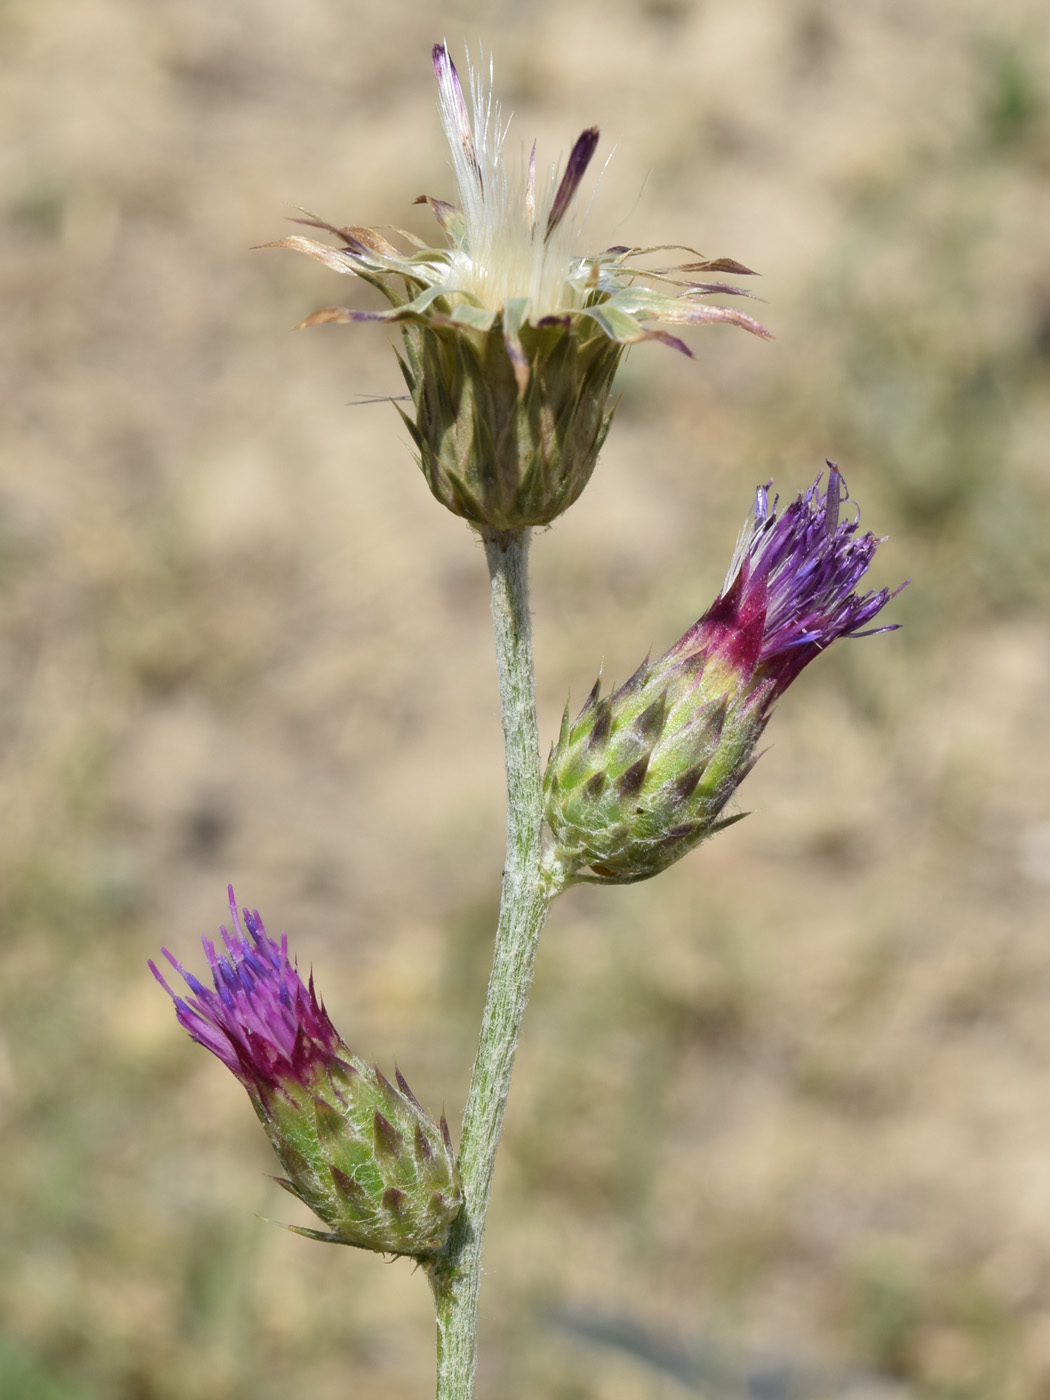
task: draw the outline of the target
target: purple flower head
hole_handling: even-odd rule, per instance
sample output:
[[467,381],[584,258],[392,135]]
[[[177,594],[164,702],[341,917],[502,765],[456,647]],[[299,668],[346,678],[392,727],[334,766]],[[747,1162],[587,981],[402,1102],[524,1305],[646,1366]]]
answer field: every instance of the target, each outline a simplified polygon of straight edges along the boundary
[[880,540],[871,531],[858,536],[859,516],[840,520],[841,504],[850,497],[837,466],[829,461],[828,487],[821,492],[821,476],[778,515],[779,497],[769,503],[768,486],[757,489],[753,518],[744,528],[720,596],[668,654],[675,657],[705,656],[708,662],[720,661],[732,668],[749,687],[760,689],[768,705],[782,694],[808,663],[840,636],[858,637],[895,629],[899,624],[867,626],[900,590],[855,591],[873,559]]
[[652,877],[737,817],[724,815],[726,806],[756,761],[758,744],[777,698],[817,654],[838,638],[892,630],[895,624],[869,627],[893,594],[886,590],[856,592],[880,542],[872,533],[858,535],[858,519],[840,519],[842,501],[849,498],[837,467],[829,462],[828,486],[821,491],[821,477],[778,515],[778,500],[769,501],[768,487],[758,489],[752,520],[744,528],[720,596],[682,638],[654,662],[647,658],[627,682],[603,698],[597,683],[574,722],[567,710],[544,777],[545,816],[554,838],[554,857],[566,880],[624,884]]
[[220,952],[208,938],[202,939],[214,986],[208,989],[165,948],[164,956],[186,981],[192,996],[177,996],[151,960],[150,970],[175,1002],[177,1019],[190,1036],[217,1056],[245,1086],[287,1176],[275,1179],[329,1227],[327,1233],[289,1226],[301,1235],[426,1260],[441,1252],[463,1197],[447,1123],[434,1124],[397,1070],[394,1083],[353,1055],[335,1030],[310,980],[305,985],[288,955],[286,935],[279,944],[268,937],[258,913],[243,909],[243,925],[230,887],[231,931],[222,930],[224,947]]
[[315,992],[312,975],[305,985],[288,955],[287,936],[282,934],[280,945],[268,937],[258,913],[243,909],[244,934],[232,886],[228,889],[233,932],[222,929],[224,952],[206,937],[201,940],[211,970],[214,989],[207,988],[164,947],[163,955],[183,977],[193,995],[186,998],[175,993],[151,959],[149,965],[155,977],[174,1000],[178,1021],[193,1039],[214,1053],[251,1091],[262,1092],[292,1081],[309,1088],[316,1079],[318,1068],[335,1060],[345,1048]]

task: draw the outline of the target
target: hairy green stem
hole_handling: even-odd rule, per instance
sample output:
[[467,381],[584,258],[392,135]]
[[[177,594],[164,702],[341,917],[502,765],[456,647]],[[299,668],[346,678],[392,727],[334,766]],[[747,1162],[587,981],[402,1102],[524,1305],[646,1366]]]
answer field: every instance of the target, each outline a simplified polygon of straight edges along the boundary
[[453,1225],[447,1250],[429,1271],[436,1306],[438,1363],[437,1400],[471,1400],[474,1390],[478,1294],[485,1218],[516,1048],[529,993],[539,935],[558,886],[554,873],[544,868],[542,850],[542,795],[527,579],[528,531],[515,534],[494,534],[486,538],[506,762],[507,796],[507,840],[499,923],[478,1048],[464,1115],[458,1161],[464,1189],[464,1206]]

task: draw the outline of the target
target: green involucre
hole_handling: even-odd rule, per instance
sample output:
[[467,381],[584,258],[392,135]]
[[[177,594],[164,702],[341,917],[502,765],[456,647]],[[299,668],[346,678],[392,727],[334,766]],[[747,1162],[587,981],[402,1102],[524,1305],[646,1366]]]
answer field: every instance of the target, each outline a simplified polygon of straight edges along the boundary
[[587,319],[572,317],[546,327],[522,323],[511,337],[505,334],[506,309],[488,330],[473,330],[453,325],[405,326],[401,366],[414,403],[414,415],[402,414],[418,453],[419,465],[435,498],[478,528],[506,532],[549,523],[575,502],[590,478],[611,421],[610,390],[624,348]]
[[666,868],[710,835],[746,814],[722,818],[723,809],[752,765],[756,745],[766,722],[762,710],[719,684],[706,694],[700,678],[704,658],[697,656],[686,666],[643,665],[620,690],[601,699],[597,683],[576,721],[570,721],[568,706],[544,776],[545,817],[555,839],[554,856],[570,880],[625,884],[647,879]]
[[349,1056],[328,1063],[308,1089],[293,1081],[252,1096],[257,1112],[289,1177],[278,1181],[330,1227],[332,1234],[299,1229],[297,1233],[386,1253],[408,1255],[427,1261],[441,1252],[462,1202],[462,1190],[445,1120],[438,1127],[420,1106],[399,1073],[397,1089],[380,1072]]

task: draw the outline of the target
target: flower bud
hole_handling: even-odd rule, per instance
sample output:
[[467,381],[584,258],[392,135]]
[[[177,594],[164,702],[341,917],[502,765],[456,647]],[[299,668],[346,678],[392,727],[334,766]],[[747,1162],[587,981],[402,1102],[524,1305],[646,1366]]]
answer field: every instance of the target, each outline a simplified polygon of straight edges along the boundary
[[268,937],[258,913],[243,911],[248,937],[243,933],[231,887],[232,933],[223,928],[224,952],[203,939],[215,989],[206,988],[164,948],[164,956],[183,977],[194,995],[184,998],[174,993],[151,960],[152,973],[174,1000],[178,1021],[193,1039],[213,1052],[243,1084],[288,1176],[277,1180],[328,1225],[330,1233],[296,1229],[311,1237],[424,1260],[434,1257],[445,1245],[450,1225],[462,1205],[462,1192],[445,1117],[437,1126],[421,1107],[398,1070],[396,1087],[379,1071],[354,1056],[336,1032],[310,978],[305,986],[288,956],[286,935],[279,945]]
[[753,520],[745,527],[721,595],[692,628],[656,662],[645,661],[622,687],[602,699],[598,682],[574,723],[567,710],[544,777],[545,815],[555,839],[555,857],[569,880],[627,884],[654,876],[711,834],[739,818],[722,816],[727,803],[756,760],[756,747],[776,700],[807,664],[837,638],[893,630],[895,625],[866,628],[893,595],[884,589],[860,595],[853,591],[869,566],[879,542],[871,533],[856,537],[859,521],[838,519],[846,489],[836,466],[829,463],[828,486],[821,494],[820,479],[779,516],[764,487],[757,492]]

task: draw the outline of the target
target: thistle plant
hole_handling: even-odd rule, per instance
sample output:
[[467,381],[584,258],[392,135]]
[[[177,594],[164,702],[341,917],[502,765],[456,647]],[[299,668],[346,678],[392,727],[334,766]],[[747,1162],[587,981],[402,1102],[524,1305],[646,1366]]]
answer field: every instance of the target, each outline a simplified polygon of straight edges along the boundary
[[481,73],[470,70],[466,95],[447,48],[438,44],[432,56],[459,204],[423,195],[444,236],[440,247],[401,232],[402,249],[373,227],[333,225],[311,216],[299,221],[336,237],[335,245],[296,234],[269,245],[299,250],[378,289],[389,305],[380,311],[327,306],[302,323],[377,321],[398,325],[412,413],[402,413],[431,493],[481,534],[488,564],[506,768],[507,845],[491,975],[457,1153],[443,1118],[435,1125],[396,1071],[396,1085],[349,1050],[315,993],[254,913],[232,911],[223,951],[203,940],[214,987],[208,988],[165,950],[191,995],[176,994],[152,963],[154,974],[174,999],[179,1022],[244,1084],[287,1175],[279,1179],[327,1228],[299,1234],[417,1260],[431,1285],[437,1321],[437,1400],[470,1400],[474,1393],[477,1312],[485,1218],[507,1096],[540,934],[553,900],[576,883],[625,884],[652,877],[738,817],[728,806],[752,765],[774,705],[799,673],[834,642],[894,629],[877,620],[893,594],[885,588],[860,591],[880,540],[861,530],[837,465],[784,508],[761,486],[717,599],[673,646],[604,698],[597,683],[574,721],[568,707],[544,776],[540,774],[526,558],[531,527],[548,524],[573,503],[587,485],[611,421],[614,374],[628,346],[649,340],[692,353],[667,327],[721,322],[769,338],[752,317],[706,300],[714,294],[744,295],[735,284],[694,278],[695,273],[749,273],[730,258],[707,259],[690,249],[677,265],[645,261],[669,248],[616,247],[580,255],[579,194],[598,145],[598,128],[587,128],[573,145],[564,169],[538,178],[535,146],[515,169],[504,155],[508,127]]

